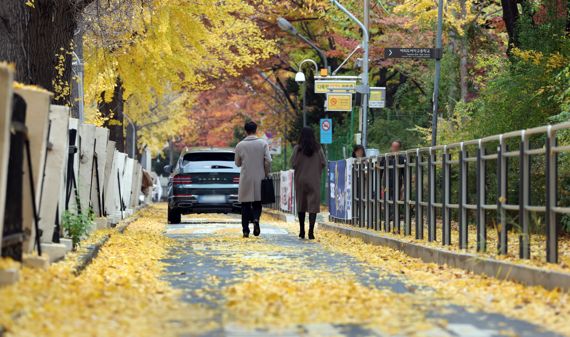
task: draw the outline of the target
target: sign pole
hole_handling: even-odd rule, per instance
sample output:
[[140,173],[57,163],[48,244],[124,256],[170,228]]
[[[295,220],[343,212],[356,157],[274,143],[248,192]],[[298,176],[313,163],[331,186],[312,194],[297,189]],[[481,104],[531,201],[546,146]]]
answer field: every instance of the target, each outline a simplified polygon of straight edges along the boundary
[[[441,73],[441,53],[437,59],[436,57],[435,66],[435,72],[434,87],[433,100],[432,123],[432,146],[435,146],[437,142],[437,133],[438,111],[439,89]],[[436,48],[441,50],[442,46],[442,35],[443,13],[443,0],[438,0],[438,20],[437,27]]]
[[[369,35],[368,28],[353,14],[349,11],[337,0],[331,0],[332,3],[343,12],[361,28],[363,36],[362,44],[361,45],[363,50],[362,71],[361,77],[362,83],[361,89],[362,99],[362,141],[361,143],[365,148],[367,144],[367,125],[368,111],[369,75]],[[368,3],[365,3],[365,8]]]

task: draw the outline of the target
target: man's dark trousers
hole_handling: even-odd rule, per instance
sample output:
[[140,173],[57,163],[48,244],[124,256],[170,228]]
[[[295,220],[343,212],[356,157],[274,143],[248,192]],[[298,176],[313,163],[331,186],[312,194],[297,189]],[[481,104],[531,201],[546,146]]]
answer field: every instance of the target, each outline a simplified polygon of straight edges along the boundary
[[242,211],[242,223],[243,233],[245,234],[250,232],[249,227],[249,223],[253,221],[259,221],[262,211],[262,205],[261,201],[256,201],[254,202],[245,202],[241,203]]

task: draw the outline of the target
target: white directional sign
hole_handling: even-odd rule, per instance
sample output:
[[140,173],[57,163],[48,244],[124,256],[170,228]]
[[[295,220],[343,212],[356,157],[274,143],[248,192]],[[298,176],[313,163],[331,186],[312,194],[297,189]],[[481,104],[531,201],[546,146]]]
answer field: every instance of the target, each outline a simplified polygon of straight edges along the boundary
[[315,80],[315,93],[321,93],[319,94],[328,93],[334,91],[350,93],[354,93],[356,90],[356,80]]

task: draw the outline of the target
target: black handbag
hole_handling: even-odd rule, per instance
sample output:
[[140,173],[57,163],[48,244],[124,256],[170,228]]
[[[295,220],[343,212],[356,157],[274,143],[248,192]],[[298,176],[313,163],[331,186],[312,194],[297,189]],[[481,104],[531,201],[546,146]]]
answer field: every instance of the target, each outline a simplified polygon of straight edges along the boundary
[[261,185],[261,200],[262,204],[271,204],[275,203],[275,190],[274,188],[273,179],[269,177],[267,177],[262,180]]

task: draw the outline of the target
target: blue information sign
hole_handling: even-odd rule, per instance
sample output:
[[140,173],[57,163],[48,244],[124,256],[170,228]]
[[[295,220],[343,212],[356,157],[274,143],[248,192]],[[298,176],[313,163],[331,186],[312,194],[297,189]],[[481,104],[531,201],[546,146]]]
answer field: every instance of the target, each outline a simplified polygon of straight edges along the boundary
[[332,142],[332,119],[321,119],[320,122],[320,143],[323,144],[331,144]]

